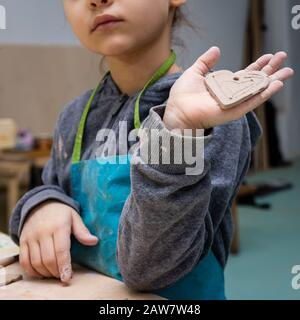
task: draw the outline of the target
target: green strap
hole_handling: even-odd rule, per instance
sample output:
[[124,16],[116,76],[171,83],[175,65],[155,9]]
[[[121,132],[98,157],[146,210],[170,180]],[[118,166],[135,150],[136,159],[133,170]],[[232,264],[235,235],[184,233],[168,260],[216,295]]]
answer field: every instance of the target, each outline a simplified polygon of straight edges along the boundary
[[[80,162],[81,156],[82,144],[84,131],[87,118],[91,105],[97,92],[101,86],[103,82],[106,77],[111,71],[108,71],[97,86],[93,91],[88,101],[85,106],[79,125],[75,140],[72,157],[72,164]],[[134,125],[135,129],[139,129],[141,125],[140,120],[140,116],[139,112],[140,106],[140,99],[144,92],[151,86],[167,73],[171,66],[175,63],[176,59],[176,54],[173,50],[170,56],[164,63],[155,73],[140,92],[135,103],[134,116]]]
[[176,54],[172,49],[172,52],[170,56],[160,68],[158,69],[139,94],[135,103],[134,116],[134,125],[135,129],[139,129],[141,125],[140,118],[139,105],[140,107],[140,99],[144,92],[146,90],[156,82],[167,73],[171,66],[175,63],[176,59]]
[[72,157],[72,163],[77,163],[80,161],[81,157],[81,153],[83,137],[85,125],[87,117],[89,111],[94,98],[97,92],[101,85],[103,80],[106,76],[109,73],[107,72],[101,81],[93,91],[87,103],[86,104],[83,112],[81,118],[77,132],[74,145]]

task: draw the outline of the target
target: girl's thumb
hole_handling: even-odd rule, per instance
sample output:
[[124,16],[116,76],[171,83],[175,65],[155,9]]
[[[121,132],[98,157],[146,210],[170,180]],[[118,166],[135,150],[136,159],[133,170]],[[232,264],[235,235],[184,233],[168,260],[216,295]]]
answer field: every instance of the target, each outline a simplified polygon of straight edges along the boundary
[[197,59],[193,66],[200,75],[204,76],[209,72],[210,72],[212,68],[216,65],[220,57],[220,49],[217,47],[212,47]]
[[81,218],[77,213],[73,213],[72,218],[72,232],[76,239],[82,244],[88,246],[95,246],[98,242],[98,238],[90,233],[86,226],[84,224]]

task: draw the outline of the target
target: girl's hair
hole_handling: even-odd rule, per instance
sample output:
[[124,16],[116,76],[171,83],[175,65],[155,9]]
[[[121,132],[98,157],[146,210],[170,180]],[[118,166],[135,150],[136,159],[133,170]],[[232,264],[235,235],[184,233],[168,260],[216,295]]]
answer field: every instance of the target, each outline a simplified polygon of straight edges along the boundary
[[185,13],[183,11],[183,7],[178,7],[180,8],[176,8],[176,9],[173,20],[172,27],[172,45],[176,45],[185,49],[185,44],[183,40],[178,36],[176,36],[176,34],[178,30],[177,29],[182,26],[185,26],[191,29],[196,33],[198,34],[200,30],[200,27],[191,22],[187,17],[188,13],[189,12]]
[[[184,41],[178,36],[177,35],[178,28],[182,27],[180,26],[185,26],[191,29],[196,33],[199,34],[200,30],[200,27],[191,22],[187,17],[188,13],[184,13],[182,7],[178,7],[180,8],[176,8],[172,24],[171,38],[172,46],[175,45],[182,48],[184,50],[186,49]],[[103,68],[103,65],[105,61],[105,57],[102,57],[100,61],[100,70],[101,74],[106,72],[105,68]]]

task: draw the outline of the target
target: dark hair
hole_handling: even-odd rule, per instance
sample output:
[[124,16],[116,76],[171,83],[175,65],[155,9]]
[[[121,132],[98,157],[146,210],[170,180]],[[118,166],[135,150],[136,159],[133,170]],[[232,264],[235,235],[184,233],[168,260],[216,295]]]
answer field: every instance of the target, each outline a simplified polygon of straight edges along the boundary
[[180,8],[176,8],[176,9],[173,20],[172,27],[172,44],[175,45],[185,48],[185,46],[184,42],[181,38],[176,35],[177,29],[182,26],[185,26],[191,29],[196,33],[199,34],[200,31],[200,27],[191,22],[187,17],[188,13],[189,12],[185,13],[183,11],[183,7],[178,7]]

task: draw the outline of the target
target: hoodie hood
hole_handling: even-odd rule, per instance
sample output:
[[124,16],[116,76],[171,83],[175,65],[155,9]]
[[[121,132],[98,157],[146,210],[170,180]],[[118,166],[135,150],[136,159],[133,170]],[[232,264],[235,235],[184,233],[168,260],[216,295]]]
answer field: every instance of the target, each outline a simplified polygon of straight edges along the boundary
[[[163,100],[164,101],[168,99],[170,89],[178,78],[182,75],[183,72],[179,72],[166,75],[161,78],[144,92],[142,99],[145,102],[155,102],[159,103]],[[139,93],[139,92],[131,96],[123,93],[121,91],[113,79],[110,72],[105,75],[104,82],[105,86],[103,86],[105,93],[110,96],[115,96],[120,98],[125,97],[129,98],[136,99]]]

